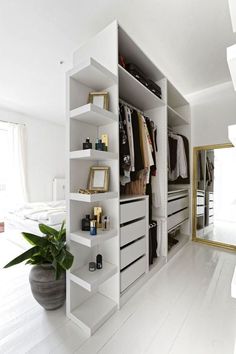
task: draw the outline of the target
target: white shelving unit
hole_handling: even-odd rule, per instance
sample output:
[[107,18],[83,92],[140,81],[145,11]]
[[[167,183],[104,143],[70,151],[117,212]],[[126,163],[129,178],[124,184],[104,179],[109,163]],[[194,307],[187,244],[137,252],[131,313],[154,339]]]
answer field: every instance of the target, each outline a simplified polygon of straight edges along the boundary
[[[191,124],[189,104],[174,86],[119,25],[115,21],[86,43],[74,53],[74,67],[67,75],[67,151],[67,205],[68,209],[67,228],[67,242],[76,259],[67,277],[67,315],[90,335],[94,333],[147,279],[161,269],[189,240],[191,207],[189,207],[186,218],[180,226],[179,243],[168,255],[168,193],[170,189],[191,190],[190,185],[182,185],[168,186],[167,163],[168,125],[177,133],[185,135],[189,140],[191,148]],[[158,177],[161,189],[159,208],[153,208],[153,219],[157,219],[161,243],[160,252],[157,262],[150,266],[148,260],[148,198],[144,196],[119,197],[119,98],[136,107],[153,120],[157,126],[158,156]],[[89,168],[94,165],[110,166],[110,187],[108,192],[89,195],[78,193],[78,190],[87,188]],[[95,237],[80,229],[81,219],[96,206],[101,206],[106,214],[111,217],[111,231],[99,231]],[[128,63],[134,63],[150,78],[160,86],[162,91],[162,100],[152,93],[118,63],[118,54],[123,55]],[[88,136],[93,144],[103,134],[109,134],[109,151],[82,150],[82,144]],[[87,104],[90,91],[107,91],[109,95],[109,111],[92,104]],[[91,273],[88,269],[88,263],[94,260],[99,252],[103,257],[103,269]]]

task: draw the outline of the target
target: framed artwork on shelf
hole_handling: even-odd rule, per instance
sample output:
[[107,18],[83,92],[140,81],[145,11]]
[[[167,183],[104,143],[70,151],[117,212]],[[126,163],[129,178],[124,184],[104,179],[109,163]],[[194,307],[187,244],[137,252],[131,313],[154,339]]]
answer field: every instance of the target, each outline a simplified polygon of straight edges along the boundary
[[89,95],[88,99],[88,103],[92,103],[97,106],[103,109],[109,110],[109,96],[108,92],[90,92]]
[[109,180],[110,168],[107,166],[91,166],[90,169],[88,184],[88,189],[92,191],[105,192],[107,192],[109,188]]

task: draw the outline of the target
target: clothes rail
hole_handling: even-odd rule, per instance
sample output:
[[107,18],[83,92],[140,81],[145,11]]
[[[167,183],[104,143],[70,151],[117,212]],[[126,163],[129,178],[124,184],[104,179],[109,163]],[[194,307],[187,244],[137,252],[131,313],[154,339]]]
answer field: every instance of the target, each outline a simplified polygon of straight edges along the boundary
[[9,121],[5,121],[0,119],[0,123],[6,123],[10,124],[21,125],[25,126],[27,124],[22,123],[18,123]]
[[119,102],[124,105],[128,106],[128,107],[137,111],[144,115],[144,112],[138,108],[128,103],[122,99],[119,99]]

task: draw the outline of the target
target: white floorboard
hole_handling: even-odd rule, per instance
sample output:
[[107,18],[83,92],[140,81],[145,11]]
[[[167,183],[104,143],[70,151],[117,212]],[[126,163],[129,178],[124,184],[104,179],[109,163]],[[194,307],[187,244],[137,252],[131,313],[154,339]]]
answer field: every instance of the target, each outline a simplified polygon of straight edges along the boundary
[[[0,275],[1,288],[0,293],[0,353],[63,354],[72,353],[83,354],[122,354],[142,353],[155,354],[235,354],[236,326],[236,301],[230,297],[230,285],[236,261],[235,254],[199,244],[190,243],[157,274],[153,276],[139,292],[129,301],[100,329],[90,338],[86,337],[80,329],[65,316],[65,308],[49,312],[45,311],[36,303],[31,294],[28,280],[29,266],[20,265],[9,269],[0,269]],[[0,268],[9,260],[21,252],[21,248],[4,238],[4,234],[0,234]]]

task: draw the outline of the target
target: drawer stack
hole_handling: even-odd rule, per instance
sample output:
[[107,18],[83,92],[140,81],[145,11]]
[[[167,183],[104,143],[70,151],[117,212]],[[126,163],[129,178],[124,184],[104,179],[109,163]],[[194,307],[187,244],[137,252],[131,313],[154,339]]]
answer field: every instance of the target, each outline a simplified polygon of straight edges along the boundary
[[148,228],[147,198],[145,195],[144,197],[126,198],[121,199],[120,204],[120,291],[123,292],[143,274],[147,271],[147,262],[148,256],[147,252]]
[[169,191],[168,194],[168,231],[172,230],[189,218],[189,199],[188,190],[179,190],[175,191]]

